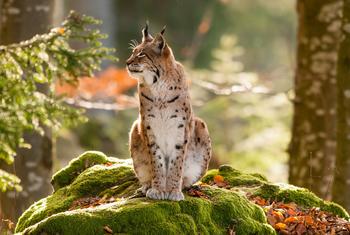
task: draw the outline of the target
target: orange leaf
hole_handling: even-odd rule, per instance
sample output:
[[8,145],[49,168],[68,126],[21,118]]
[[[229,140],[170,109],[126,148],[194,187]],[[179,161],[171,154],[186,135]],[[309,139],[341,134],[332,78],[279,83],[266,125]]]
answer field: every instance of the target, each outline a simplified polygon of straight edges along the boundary
[[215,183],[222,183],[224,181],[224,177],[220,175],[215,175],[214,178],[213,177]]
[[276,217],[281,221],[285,220],[284,219],[284,216],[281,212],[277,211],[272,211],[273,216]]
[[292,215],[290,216],[294,216],[298,214],[297,213],[296,211],[292,209],[288,209],[287,212],[287,214]]
[[57,31],[58,33],[63,34],[64,34],[64,30],[65,32],[64,28],[60,27],[62,28],[58,28]]
[[267,205],[267,203],[265,199],[258,196],[259,197],[255,197],[254,199],[255,203],[261,206],[263,206]]
[[289,223],[298,222],[299,221],[298,218],[293,216],[293,217],[286,218],[284,221],[284,223]]
[[304,217],[306,224],[312,225],[313,223],[314,225],[314,221],[312,217],[307,215]]
[[283,223],[279,223],[275,224],[275,229],[278,230],[286,229],[287,227],[287,225]]

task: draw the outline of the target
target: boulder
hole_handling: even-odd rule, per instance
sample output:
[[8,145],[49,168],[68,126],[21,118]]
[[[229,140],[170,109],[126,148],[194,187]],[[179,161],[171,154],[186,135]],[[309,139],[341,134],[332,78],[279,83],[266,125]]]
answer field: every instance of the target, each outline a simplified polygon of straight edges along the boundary
[[274,228],[268,224],[266,216],[262,208],[254,203],[250,198],[258,197],[286,202],[293,202],[305,208],[316,207],[344,218],[349,218],[347,212],[337,204],[324,201],[317,197],[311,192],[305,189],[286,184],[274,184],[269,182],[260,174],[245,174],[227,165],[222,166],[218,169],[208,171],[201,181],[189,189],[185,190],[185,200],[178,202],[163,200],[151,200],[136,192],[140,186],[133,170],[131,161],[108,157],[101,152],[89,151],[74,159],[67,166],[56,173],[51,180],[54,190],[53,194],[35,203],[26,210],[19,219],[15,231],[19,234],[116,234],[232,234],[276,234]]

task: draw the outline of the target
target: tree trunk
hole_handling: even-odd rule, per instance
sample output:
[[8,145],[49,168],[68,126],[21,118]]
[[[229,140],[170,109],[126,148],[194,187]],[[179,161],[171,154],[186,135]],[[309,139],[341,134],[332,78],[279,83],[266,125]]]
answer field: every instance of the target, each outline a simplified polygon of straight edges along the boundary
[[343,26],[342,28],[344,40],[341,41],[338,57],[338,66],[337,81],[338,95],[337,110],[338,114],[337,147],[337,151],[335,177],[333,187],[333,200],[344,206],[349,212],[350,208],[350,79],[349,81],[350,75],[350,0],[344,0],[343,21]]
[[[25,133],[24,137],[26,141],[32,145],[32,149],[18,149],[14,165],[10,166],[1,165],[1,167],[17,175],[21,180],[21,184],[23,187],[23,191],[19,193],[13,192],[1,193],[0,202],[0,210],[2,217],[14,221],[16,221],[21,213],[30,205],[35,201],[49,194],[52,190],[50,183],[52,172],[52,165],[53,153],[51,133],[47,129],[45,135],[41,136],[36,133]],[[0,44],[4,45],[29,39],[36,34],[47,32],[52,23],[53,8],[54,0],[2,0],[1,12]],[[41,92],[45,92],[46,88],[44,85],[38,88]]]
[[335,162],[336,146],[336,78],[337,52],[339,47],[341,19],[340,15],[342,8],[342,0],[298,0],[297,7],[299,19],[297,59],[297,64],[295,80],[295,89],[294,112],[292,132],[292,139],[289,148],[290,159],[289,164],[289,181],[293,184],[310,189],[319,196],[325,199],[331,199],[331,189]]

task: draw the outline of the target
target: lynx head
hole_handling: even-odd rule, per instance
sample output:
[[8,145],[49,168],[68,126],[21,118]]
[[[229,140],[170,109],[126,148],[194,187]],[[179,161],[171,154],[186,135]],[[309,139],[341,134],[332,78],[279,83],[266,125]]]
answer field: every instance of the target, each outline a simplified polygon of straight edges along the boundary
[[133,46],[133,50],[131,56],[126,60],[127,69],[131,76],[138,79],[139,83],[145,83],[151,85],[157,82],[161,78],[162,74],[173,66],[175,61],[173,54],[170,48],[167,44],[164,37],[165,28],[153,38],[148,31],[148,23],[142,31],[142,35],[143,35],[141,43]]

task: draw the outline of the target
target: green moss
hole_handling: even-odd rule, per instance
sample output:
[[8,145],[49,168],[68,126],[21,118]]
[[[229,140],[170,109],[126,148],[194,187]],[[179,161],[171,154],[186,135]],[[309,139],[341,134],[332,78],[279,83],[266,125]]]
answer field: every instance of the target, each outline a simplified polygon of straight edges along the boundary
[[53,175],[51,183],[53,185],[54,189],[55,190],[56,190],[71,183],[79,174],[87,168],[96,164],[103,164],[107,162],[108,160],[107,156],[101,152],[95,151],[89,151],[84,153],[77,158],[76,158],[71,161],[70,161],[69,165],[65,167]]
[[338,204],[331,202],[324,202],[320,204],[320,209],[326,211],[327,211],[340,216],[340,217],[345,218],[349,220],[350,218],[350,217],[347,211],[342,207]]
[[101,192],[99,195],[101,197],[105,196],[110,197],[112,196],[117,197],[127,197],[132,195],[135,194],[136,190],[141,186],[138,182],[137,178],[134,178],[134,180],[130,179],[130,180],[115,186],[107,189]]
[[249,174],[243,173],[235,169],[228,165],[221,165],[218,170],[216,169],[208,171],[208,173],[203,177],[202,181],[206,183],[208,183],[213,180],[214,175],[219,175],[223,176],[225,181],[229,183],[232,187],[239,186],[249,186],[260,185],[266,182],[266,178],[259,174]]
[[[252,194],[287,202],[292,201],[306,207],[317,206],[346,218],[349,217],[345,210],[336,204],[323,201],[307,190],[288,185],[274,184],[269,184],[263,176],[256,174],[246,174],[238,171],[229,166],[222,166],[218,169],[209,171],[203,179],[204,182],[211,182],[215,175],[222,175],[231,186],[230,190],[212,186],[203,186],[202,190],[209,198],[201,198],[185,195],[185,200],[180,202],[152,200],[143,197],[135,198],[135,190],[140,186],[129,163],[118,159],[108,158],[100,152],[88,152],[73,160],[69,165],[54,176],[53,183],[57,185],[56,190],[52,195],[33,204],[20,218],[17,224],[16,232],[26,234],[104,234],[104,226],[111,228],[115,234],[227,234],[228,228],[233,228],[236,234],[276,234],[273,228],[267,223],[265,214],[261,208],[248,200],[246,194]],[[103,204],[92,208],[78,209],[72,206],[74,201],[84,197],[102,197],[114,196],[116,202]],[[111,161],[116,164],[104,164]]]
[[[21,231],[25,228],[42,220],[45,218],[57,213],[68,210],[72,206],[73,201],[83,197],[92,196],[103,196],[101,192],[110,187],[117,187],[129,181],[135,182],[136,178],[131,167],[119,164],[109,166],[101,165],[95,165],[87,169],[78,176],[71,184],[59,189],[52,195],[35,203],[26,211],[23,214],[19,219],[17,224],[16,231]],[[129,196],[135,192],[129,192],[128,195],[124,192],[124,196]]]
[[285,184],[274,184],[266,183],[258,188],[254,193],[254,195],[264,197],[262,198],[286,202],[294,202],[300,206],[302,206],[305,208],[318,207],[322,210],[330,212],[334,214],[338,215],[343,218],[350,218],[347,212],[342,207],[335,203],[325,201],[316,196],[315,194],[306,189],[297,187],[291,185]]
[[[149,200],[145,198],[132,199],[104,205],[98,207],[85,209],[80,209],[68,212],[58,213],[47,218],[25,230],[25,234],[40,234],[44,233],[49,234],[104,234],[103,227],[107,225],[112,229],[114,233],[141,234],[227,234],[227,227],[234,227],[238,234],[275,234],[273,228],[266,224],[266,219],[262,210],[243,197],[239,195],[219,189],[205,189],[214,191],[212,201],[199,198],[186,197],[185,201],[177,202]],[[231,219],[236,218],[237,224]]]

